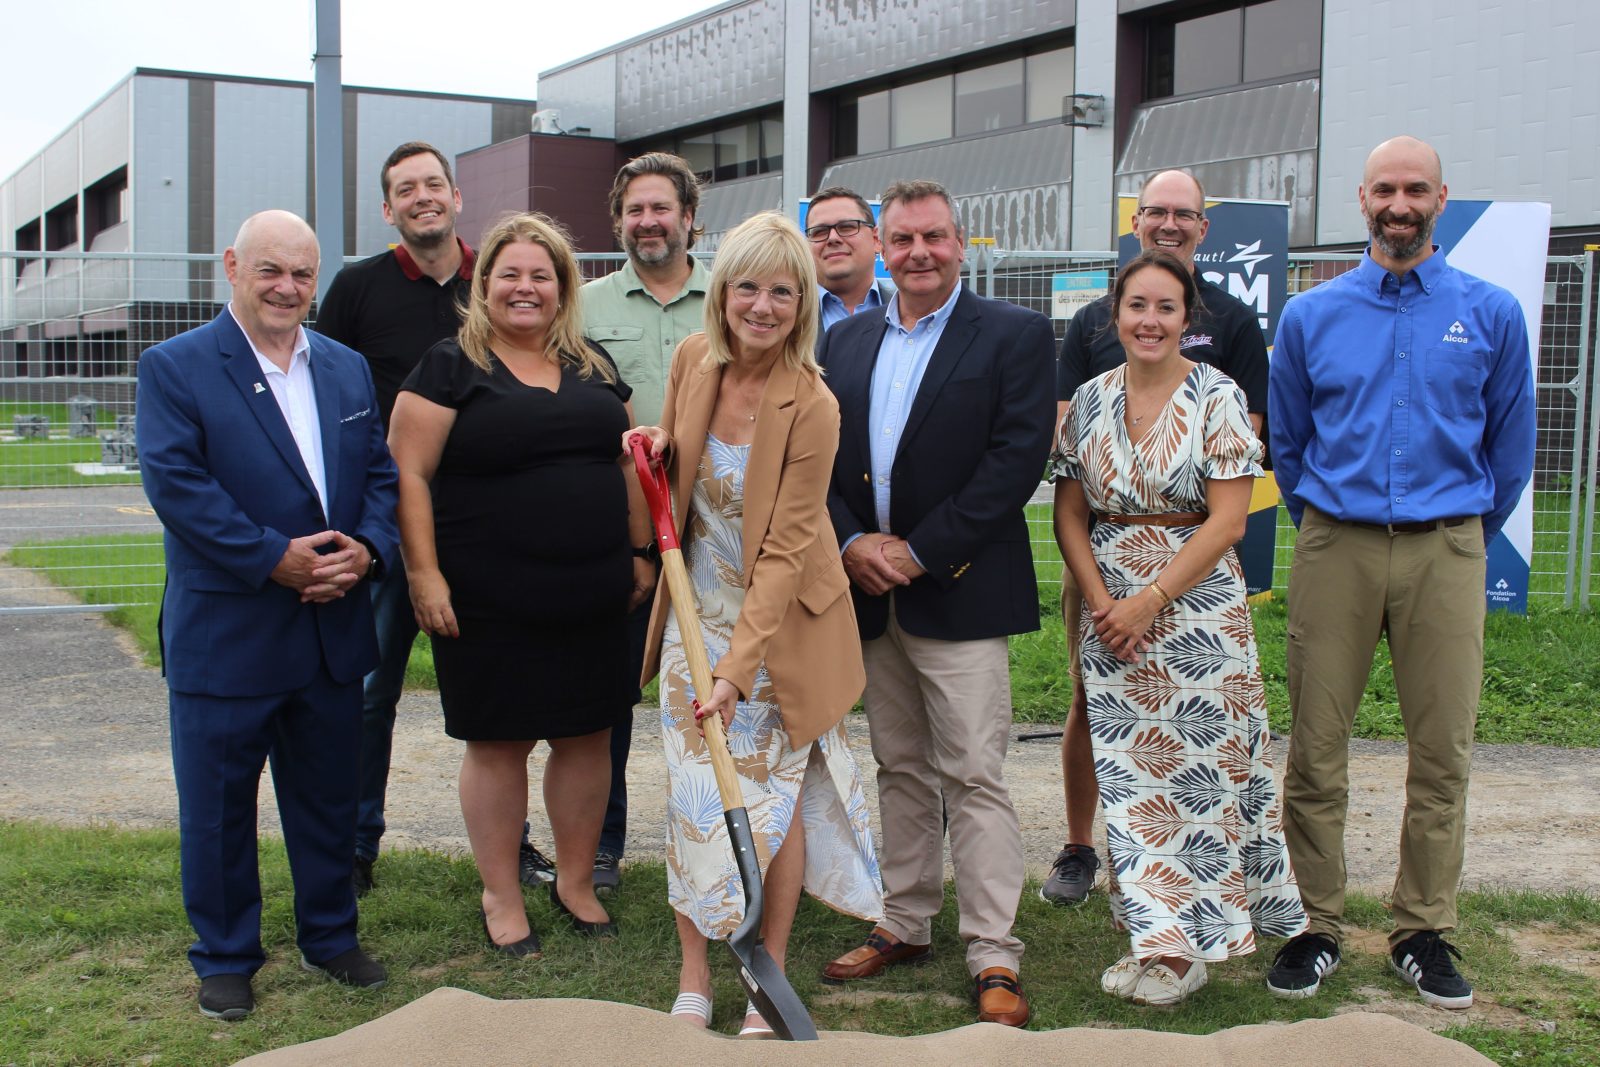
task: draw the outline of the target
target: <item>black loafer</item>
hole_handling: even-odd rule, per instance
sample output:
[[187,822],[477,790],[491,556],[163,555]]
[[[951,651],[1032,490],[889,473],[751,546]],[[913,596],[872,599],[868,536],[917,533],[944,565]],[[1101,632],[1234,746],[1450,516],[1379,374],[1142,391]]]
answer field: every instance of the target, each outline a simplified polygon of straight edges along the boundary
[[493,951],[516,958],[539,958],[542,954],[542,947],[539,939],[530,922],[529,934],[517,941],[505,944],[497,943],[488,929],[486,912],[480,908],[480,915],[486,940]]
[[615,937],[618,933],[618,927],[615,921],[586,921],[581,919],[568,908],[561,899],[556,882],[552,881],[549,886],[551,900],[557,911],[566,917],[575,931],[581,935],[591,937]]
[[241,1020],[251,1014],[255,1008],[250,975],[237,973],[223,973],[201,978],[198,996],[198,1009],[204,1017],[230,1022]]
[[358,946],[320,964],[313,963],[302,955],[301,961],[303,970],[320,973],[339,983],[356,988],[379,989],[387,983],[387,973],[382,964],[373,959]]

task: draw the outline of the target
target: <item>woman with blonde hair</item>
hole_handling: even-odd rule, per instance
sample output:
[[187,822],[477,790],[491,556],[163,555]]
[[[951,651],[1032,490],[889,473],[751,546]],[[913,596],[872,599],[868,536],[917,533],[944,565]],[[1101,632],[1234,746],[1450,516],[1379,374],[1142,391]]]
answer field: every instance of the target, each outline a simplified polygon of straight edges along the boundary
[[630,708],[625,616],[654,590],[654,566],[637,552],[651,542],[641,495],[618,465],[614,442],[632,421],[629,392],[606,353],[583,339],[578,301],[581,278],[567,237],[554,221],[533,213],[506,218],[485,236],[459,336],[431,347],[403,386],[391,422],[389,444],[400,472],[399,523],[414,612],[432,641],[447,734],[466,742],[459,784],[464,821],[483,883],[482,912],[485,935],[493,949],[514,956],[538,955],[540,944],[526,913],[518,876],[518,844],[527,808],[527,759],[538,739],[551,746],[543,784],[560,870],[550,890],[552,903],[581,934],[606,935],[616,930],[594,893],[591,874],[610,780],[609,734]]
[[[875,921],[882,913],[881,884],[859,775],[841,722],[865,686],[855,615],[825,500],[839,433],[839,410],[813,358],[819,306],[810,251],[794,223],[772,212],[756,215],[730,232],[718,250],[706,307],[706,332],[686,338],[673,357],[660,427],[639,427],[667,466],[678,524],[715,680],[711,694],[693,692],[679,633],[679,620],[665,585],[657,592],[645,660],[645,677],[660,673],[662,721],[669,770],[668,879],[683,954],[675,1015],[705,1027],[711,1020],[708,938],[725,939],[743,920],[743,896],[698,718],[721,715],[741,779],[765,889],[762,938],[781,967],[802,885],[832,908]],[[746,1004],[742,1036],[771,1032],[753,1006]]]

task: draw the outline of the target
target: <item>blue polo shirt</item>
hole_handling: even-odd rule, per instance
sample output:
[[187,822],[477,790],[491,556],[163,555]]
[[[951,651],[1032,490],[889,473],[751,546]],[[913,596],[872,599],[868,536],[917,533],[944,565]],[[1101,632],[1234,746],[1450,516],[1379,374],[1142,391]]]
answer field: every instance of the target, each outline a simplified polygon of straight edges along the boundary
[[1281,317],[1270,364],[1269,423],[1276,478],[1297,527],[1308,504],[1339,520],[1386,524],[1480,515],[1489,539],[1504,525],[1531,476],[1535,443],[1535,405],[1527,329],[1520,305],[1508,291],[1451,267],[1436,247],[1433,254],[1403,277],[1396,277],[1365,254],[1358,267],[1289,301]]

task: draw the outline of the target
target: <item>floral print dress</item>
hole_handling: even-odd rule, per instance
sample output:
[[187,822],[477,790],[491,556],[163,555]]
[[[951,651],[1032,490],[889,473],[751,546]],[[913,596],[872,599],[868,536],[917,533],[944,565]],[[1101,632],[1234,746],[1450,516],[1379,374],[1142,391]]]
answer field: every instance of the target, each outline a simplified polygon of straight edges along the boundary
[[[798,805],[806,840],[805,889],[837,911],[875,921],[882,917],[881,881],[861,779],[841,722],[802,750],[794,750],[783,727],[768,673],[760,667],[749,700],[739,702],[728,735],[763,875],[787,835]],[[709,938],[726,939],[744,919],[744,892],[731,847],[712,766],[692,711],[694,696],[675,612],[669,612],[664,633],[660,675],[661,717],[669,782],[667,841],[669,902]],[[751,446],[727,445],[709,434],[694,486],[684,541],[685,563],[696,591],[707,652],[713,665],[727,652],[744,597],[742,530],[744,477]]]
[[[1100,797],[1107,823],[1112,920],[1131,935],[1132,952],[1140,958],[1169,955],[1212,962],[1255,951],[1255,933],[1287,938],[1305,929],[1306,920],[1282,835],[1282,815],[1271,767],[1266,708],[1242,570],[1231,547],[1209,575],[1158,614],[1147,637],[1152,648],[1133,665],[1120,660],[1098,639],[1089,612],[1083,613],[1081,662]],[[1260,444],[1252,430],[1241,390],[1215,367],[1197,363],[1138,443],[1125,429],[1125,366],[1086,382],[1075,394],[1057,452],[1056,475],[1080,481],[1091,510],[1113,516],[1204,511],[1206,480],[1262,476]],[[1136,593],[1156,578],[1199,527],[1099,522],[1090,531],[1091,546],[1108,593],[1119,599]]]

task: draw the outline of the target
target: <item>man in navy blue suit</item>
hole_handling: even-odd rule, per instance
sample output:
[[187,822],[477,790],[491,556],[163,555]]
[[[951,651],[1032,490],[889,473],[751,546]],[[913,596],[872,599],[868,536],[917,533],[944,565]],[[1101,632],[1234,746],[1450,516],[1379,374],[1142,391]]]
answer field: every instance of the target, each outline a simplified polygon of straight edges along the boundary
[[960,286],[964,238],[949,193],[934,181],[895,182],[881,197],[880,228],[888,267],[897,290],[884,312],[853,315],[828,331],[819,358],[841,410],[841,429],[828,506],[852,586],[867,673],[864,701],[878,773],[886,917],[863,944],[826,966],[824,980],[838,982],[870,977],[886,967],[926,959],[943,895],[942,844],[946,817],[968,968],[975,981],[979,1020],[1022,1027],[1030,1014],[1018,974],[1023,945],[1012,931],[1024,876],[1021,836],[1002,770],[1011,720],[1007,636],[1039,629],[1039,607],[1024,507],[1043,475],[1053,424],[1054,333],[1044,316],[1011,304],[977,297]]
[[294,885],[297,937],[302,966],[349,985],[373,989],[386,982],[386,970],[358,946],[356,901],[350,878],[356,807],[362,677],[378,660],[369,596],[347,594],[399,560],[395,523],[396,471],[387,451],[370,371],[356,352],[301,328],[315,291],[319,249],[311,228],[289,212],[266,211],[247,219],[223,260],[234,297],[213,322],[148,349],[139,361],[137,434],[146,493],[163,523],[167,578],[159,627],[169,700],[185,908],[198,938],[188,953],[200,981],[199,1008],[205,1016],[235,1021],[254,1010],[251,976],[263,963],[256,833],[258,783],[269,759]]

